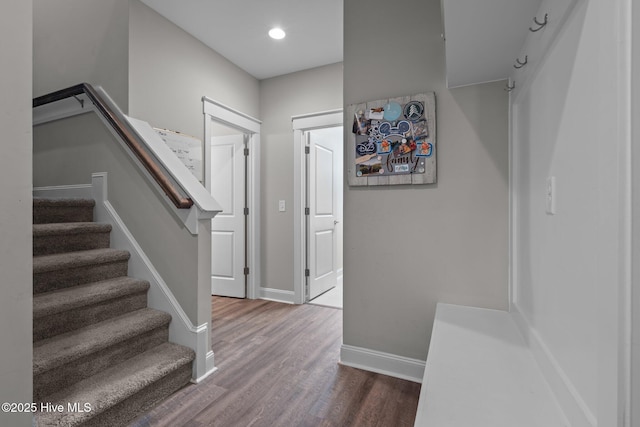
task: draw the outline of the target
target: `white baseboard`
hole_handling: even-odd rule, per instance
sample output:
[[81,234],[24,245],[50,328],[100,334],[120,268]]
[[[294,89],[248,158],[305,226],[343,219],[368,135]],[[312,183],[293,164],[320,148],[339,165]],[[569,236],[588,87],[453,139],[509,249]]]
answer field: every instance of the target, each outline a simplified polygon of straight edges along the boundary
[[48,199],[53,198],[86,198],[88,199],[93,198],[92,184],[80,184],[78,185],[59,186],[37,187],[33,187],[33,197],[42,198]]
[[290,304],[295,304],[295,293],[292,291],[288,291],[270,288],[260,287],[259,294],[259,298],[261,299],[278,302]]
[[511,314],[518,328],[522,334],[544,377],[551,389],[560,407],[572,426],[587,426],[596,427],[598,423],[596,418],[587,405],[541,336],[531,325],[517,303],[511,302]]
[[209,345],[210,327],[208,323],[197,326],[193,325],[171,291],[108,200],[107,173],[94,173],[92,177],[92,184],[34,188],[33,193],[35,197],[52,198],[91,198],[95,200],[94,219],[98,222],[112,224],[111,241],[111,247],[129,251],[131,255],[128,270],[130,276],[145,280],[151,284],[148,293],[148,307],[169,313],[172,317],[169,327],[169,341],[195,350],[196,358],[193,365],[192,382],[199,382],[217,370],[214,364],[214,354]]
[[197,377],[193,377],[191,381],[192,383],[197,384],[199,383],[218,370],[219,369],[215,366],[214,359],[214,352],[210,350],[206,355],[206,369],[203,375]]
[[398,378],[415,382],[422,383],[426,361],[405,357],[364,348],[347,345],[343,344],[341,348],[340,360],[340,364],[365,370]]

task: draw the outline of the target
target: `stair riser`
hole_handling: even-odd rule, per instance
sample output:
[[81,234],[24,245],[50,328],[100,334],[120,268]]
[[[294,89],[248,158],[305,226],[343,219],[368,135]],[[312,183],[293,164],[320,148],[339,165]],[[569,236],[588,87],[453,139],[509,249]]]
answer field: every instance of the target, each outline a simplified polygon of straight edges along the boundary
[[61,289],[82,284],[100,281],[128,275],[128,260],[116,262],[86,266],[39,273],[34,273],[33,280],[33,292],[38,293]]
[[129,295],[124,297],[76,308],[63,312],[34,319],[33,326],[33,338],[34,342],[100,322],[104,320],[137,310],[147,306],[147,296],[146,291]]
[[33,211],[33,224],[57,223],[80,222],[93,222],[93,206],[34,206]]
[[110,245],[110,233],[87,233],[68,235],[55,235],[34,237],[33,242],[33,255],[36,256],[78,251],[95,249],[108,248]]
[[33,383],[34,400],[38,402],[47,395],[71,385],[119,363],[123,362],[140,353],[168,341],[168,325],[161,327],[121,342],[105,349],[97,349],[94,353],[88,354],[79,359],[74,360],[69,363],[34,376]]
[[83,425],[83,427],[101,427],[124,426],[150,410],[160,402],[190,383],[192,372],[192,365],[189,363],[179,369],[157,381],[149,385],[144,389],[122,402],[93,418]]

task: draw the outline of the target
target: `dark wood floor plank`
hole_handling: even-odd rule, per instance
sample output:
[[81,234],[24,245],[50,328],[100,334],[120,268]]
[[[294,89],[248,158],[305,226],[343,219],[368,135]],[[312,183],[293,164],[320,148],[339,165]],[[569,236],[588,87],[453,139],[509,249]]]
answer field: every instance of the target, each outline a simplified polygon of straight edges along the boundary
[[218,371],[199,384],[185,387],[133,424],[137,427],[249,427],[319,427],[384,427],[413,426],[420,388],[418,384],[339,365],[339,354],[342,338],[342,310],[310,305],[291,305],[259,300],[248,300],[214,297],[212,301],[212,344]]

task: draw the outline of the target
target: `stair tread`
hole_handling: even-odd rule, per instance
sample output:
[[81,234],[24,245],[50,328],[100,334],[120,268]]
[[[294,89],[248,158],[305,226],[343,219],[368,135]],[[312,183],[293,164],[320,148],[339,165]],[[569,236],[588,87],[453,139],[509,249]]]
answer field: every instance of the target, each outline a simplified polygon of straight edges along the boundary
[[59,313],[92,304],[95,304],[139,292],[143,292],[149,289],[149,282],[125,276],[118,278],[76,286],[34,295],[33,300],[33,316],[34,320],[47,316]]
[[171,315],[164,312],[148,308],[145,308],[79,329],[39,341],[34,343],[33,354],[33,376],[71,362],[110,346],[170,323]]
[[75,267],[89,266],[87,265],[124,261],[128,260],[130,256],[129,251],[120,250],[109,248],[96,249],[48,255],[33,256],[33,274]]
[[[97,415],[142,390],[147,386],[194,360],[194,352],[189,348],[167,342],[162,344],[71,386],[44,398],[42,402],[49,402],[64,405],[65,412],[45,412],[37,414],[38,426],[77,425]],[[91,412],[66,412],[68,402],[90,403],[91,407]]]
[[66,235],[86,233],[109,233],[113,227],[109,224],[88,222],[71,222],[67,223],[55,223],[33,224],[33,237],[49,236],[54,235]]

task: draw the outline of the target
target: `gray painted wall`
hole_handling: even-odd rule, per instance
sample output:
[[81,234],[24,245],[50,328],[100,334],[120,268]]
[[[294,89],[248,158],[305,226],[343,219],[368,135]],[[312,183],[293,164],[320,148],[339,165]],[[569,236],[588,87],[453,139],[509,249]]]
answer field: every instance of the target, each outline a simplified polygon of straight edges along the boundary
[[128,36],[129,0],[105,0],[97,1],[75,0],[34,0],[33,5],[33,62],[34,66],[33,87],[34,96],[38,96],[84,82],[103,86],[124,112],[128,110]]
[[[3,198],[0,214],[0,282],[2,286],[2,297],[0,301],[0,339],[2,346],[0,353],[0,402],[32,402],[32,248],[31,154],[32,148],[31,113],[32,82],[32,0],[7,0],[0,3],[0,55],[3,73],[0,83],[0,126],[3,136],[2,141],[3,153],[0,157],[0,194]],[[31,413],[16,414],[0,412],[0,426],[31,426]]]
[[211,320],[205,314],[199,313],[198,300],[198,265],[197,236],[192,236],[180,221],[165,207],[162,194],[155,190],[130,157],[103,125],[95,114],[91,113],[34,127],[34,186],[70,185],[91,182],[91,174],[95,172],[108,172],[109,200],[171,290],[195,326]]
[[[505,310],[508,304],[508,97],[501,82],[448,90],[445,86],[445,67],[440,5],[440,0],[400,0],[393,3],[381,0],[345,0],[344,104],[348,104],[431,91],[436,93],[438,137],[438,183],[434,185],[375,188],[346,187],[344,194],[344,344],[424,360],[426,356],[437,301]],[[371,30],[384,24],[385,31]]]
[[[293,170],[294,166],[293,145],[292,116],[342,108],[343,74],[342,64],[338,63],[260,81],[260,117],[263,122],[261,130],[261,194],[262,287],[293,292],[293,222]],[[286,200],[287,212],[278,212],[278,200]]]
[[[191,36],[139,1],[131,1],[129,60],[130,91],[129,96],[129,110],[131,116],[147,121],[153,126],[167,128],[203,138],[202,95],[207,96],[262,121],[261,155],[262,270],[262,287],[293,291],[293,220],[292,216],[293,190],[293,140],[291,116],[342,107],[342,64],[335,64],[265,80],[260,82]],[[282,199],[288,203],[287,213],[278,213],[277,201]]]
[[204,135],[202,96],[206,96],[251,116],[259,118],[259,84],[257,80],[138,0],[133,0],[130,7],[129,81],[130,85],[129,99],[131,116],[147,121],[154,127],[166,128],[195,136],[202,140]]

